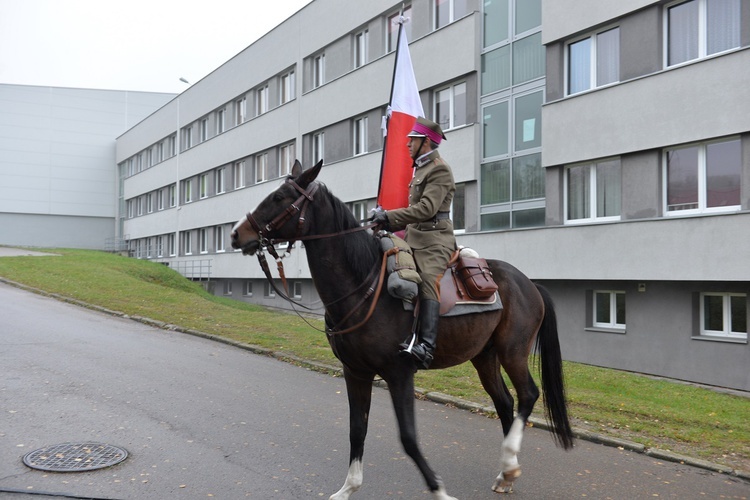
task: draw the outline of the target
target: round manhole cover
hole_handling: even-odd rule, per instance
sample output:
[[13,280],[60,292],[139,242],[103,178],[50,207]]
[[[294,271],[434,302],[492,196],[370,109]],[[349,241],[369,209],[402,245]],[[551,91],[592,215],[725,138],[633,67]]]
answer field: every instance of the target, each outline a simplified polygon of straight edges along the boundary
[[90,442],[82,443],[65,443],[51,446],[30,452],[23,457],[24,464],[33,469],[56,472],[77,472],[94,470],[108,467],[119,463],[126,459],[128,455],[127,451],[121,448],[106,444]]

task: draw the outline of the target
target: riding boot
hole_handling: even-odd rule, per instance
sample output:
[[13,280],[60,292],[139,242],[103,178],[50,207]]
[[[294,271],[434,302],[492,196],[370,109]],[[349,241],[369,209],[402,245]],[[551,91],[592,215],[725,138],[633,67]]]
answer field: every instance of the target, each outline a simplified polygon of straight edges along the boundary
[[436,347],[440,305],[438,301],[430,299],[420,299],[419,309],[419,317],[420,321],[419,332],[419,339],[417,343],[401,344],[401,349],[400,354],[405,356],[412,355],[418,368],[428,369],[433,359],[433,353]]

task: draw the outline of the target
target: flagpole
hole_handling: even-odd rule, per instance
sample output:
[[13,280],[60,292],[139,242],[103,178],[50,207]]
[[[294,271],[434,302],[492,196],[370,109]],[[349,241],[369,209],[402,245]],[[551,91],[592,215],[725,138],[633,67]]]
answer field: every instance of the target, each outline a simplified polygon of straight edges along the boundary
[[386,154],[386,149],[388,138],[388,124],[391,117],[387,115],[392,103],[399,56],[401,32],[404,26],[405,20],[403,16],[404,6],[403,3],[399,14],[399,27],[396,39],[396,46],[391,87],[388,103],[388,107],[386,111],[386,134],[384,138],[381,159],[380,172],[378,184],[378,191],[376,199],[376,204],[380,197],[380,192],[382,187],[382,183],[384,170],[384,165]]

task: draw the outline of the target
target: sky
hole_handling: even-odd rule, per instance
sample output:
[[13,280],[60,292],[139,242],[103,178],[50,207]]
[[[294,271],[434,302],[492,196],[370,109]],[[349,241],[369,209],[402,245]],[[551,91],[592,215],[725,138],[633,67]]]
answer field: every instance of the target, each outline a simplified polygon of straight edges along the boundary
[[163,0],[0,0],[0,83],[100,89],[179,93],[208,74],[308,4],[311,0]]

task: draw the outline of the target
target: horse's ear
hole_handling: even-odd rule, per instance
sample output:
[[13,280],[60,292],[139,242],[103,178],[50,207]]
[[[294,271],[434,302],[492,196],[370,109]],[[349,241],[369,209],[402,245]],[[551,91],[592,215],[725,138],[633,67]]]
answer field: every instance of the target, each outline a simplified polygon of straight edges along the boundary
[[302,166],[299,160],[297,159],[296,158],[291,171],[291,175],[294,177],[298,177],[302,172]]
[[[296,181],[298,185],[304,189],[306,189],[308,185],[316,179],[323,165],[323,160],[320,160],[316,165],[309,169],[304,171],[298,176]],[[294,170],[293,173],[294,176]]]

